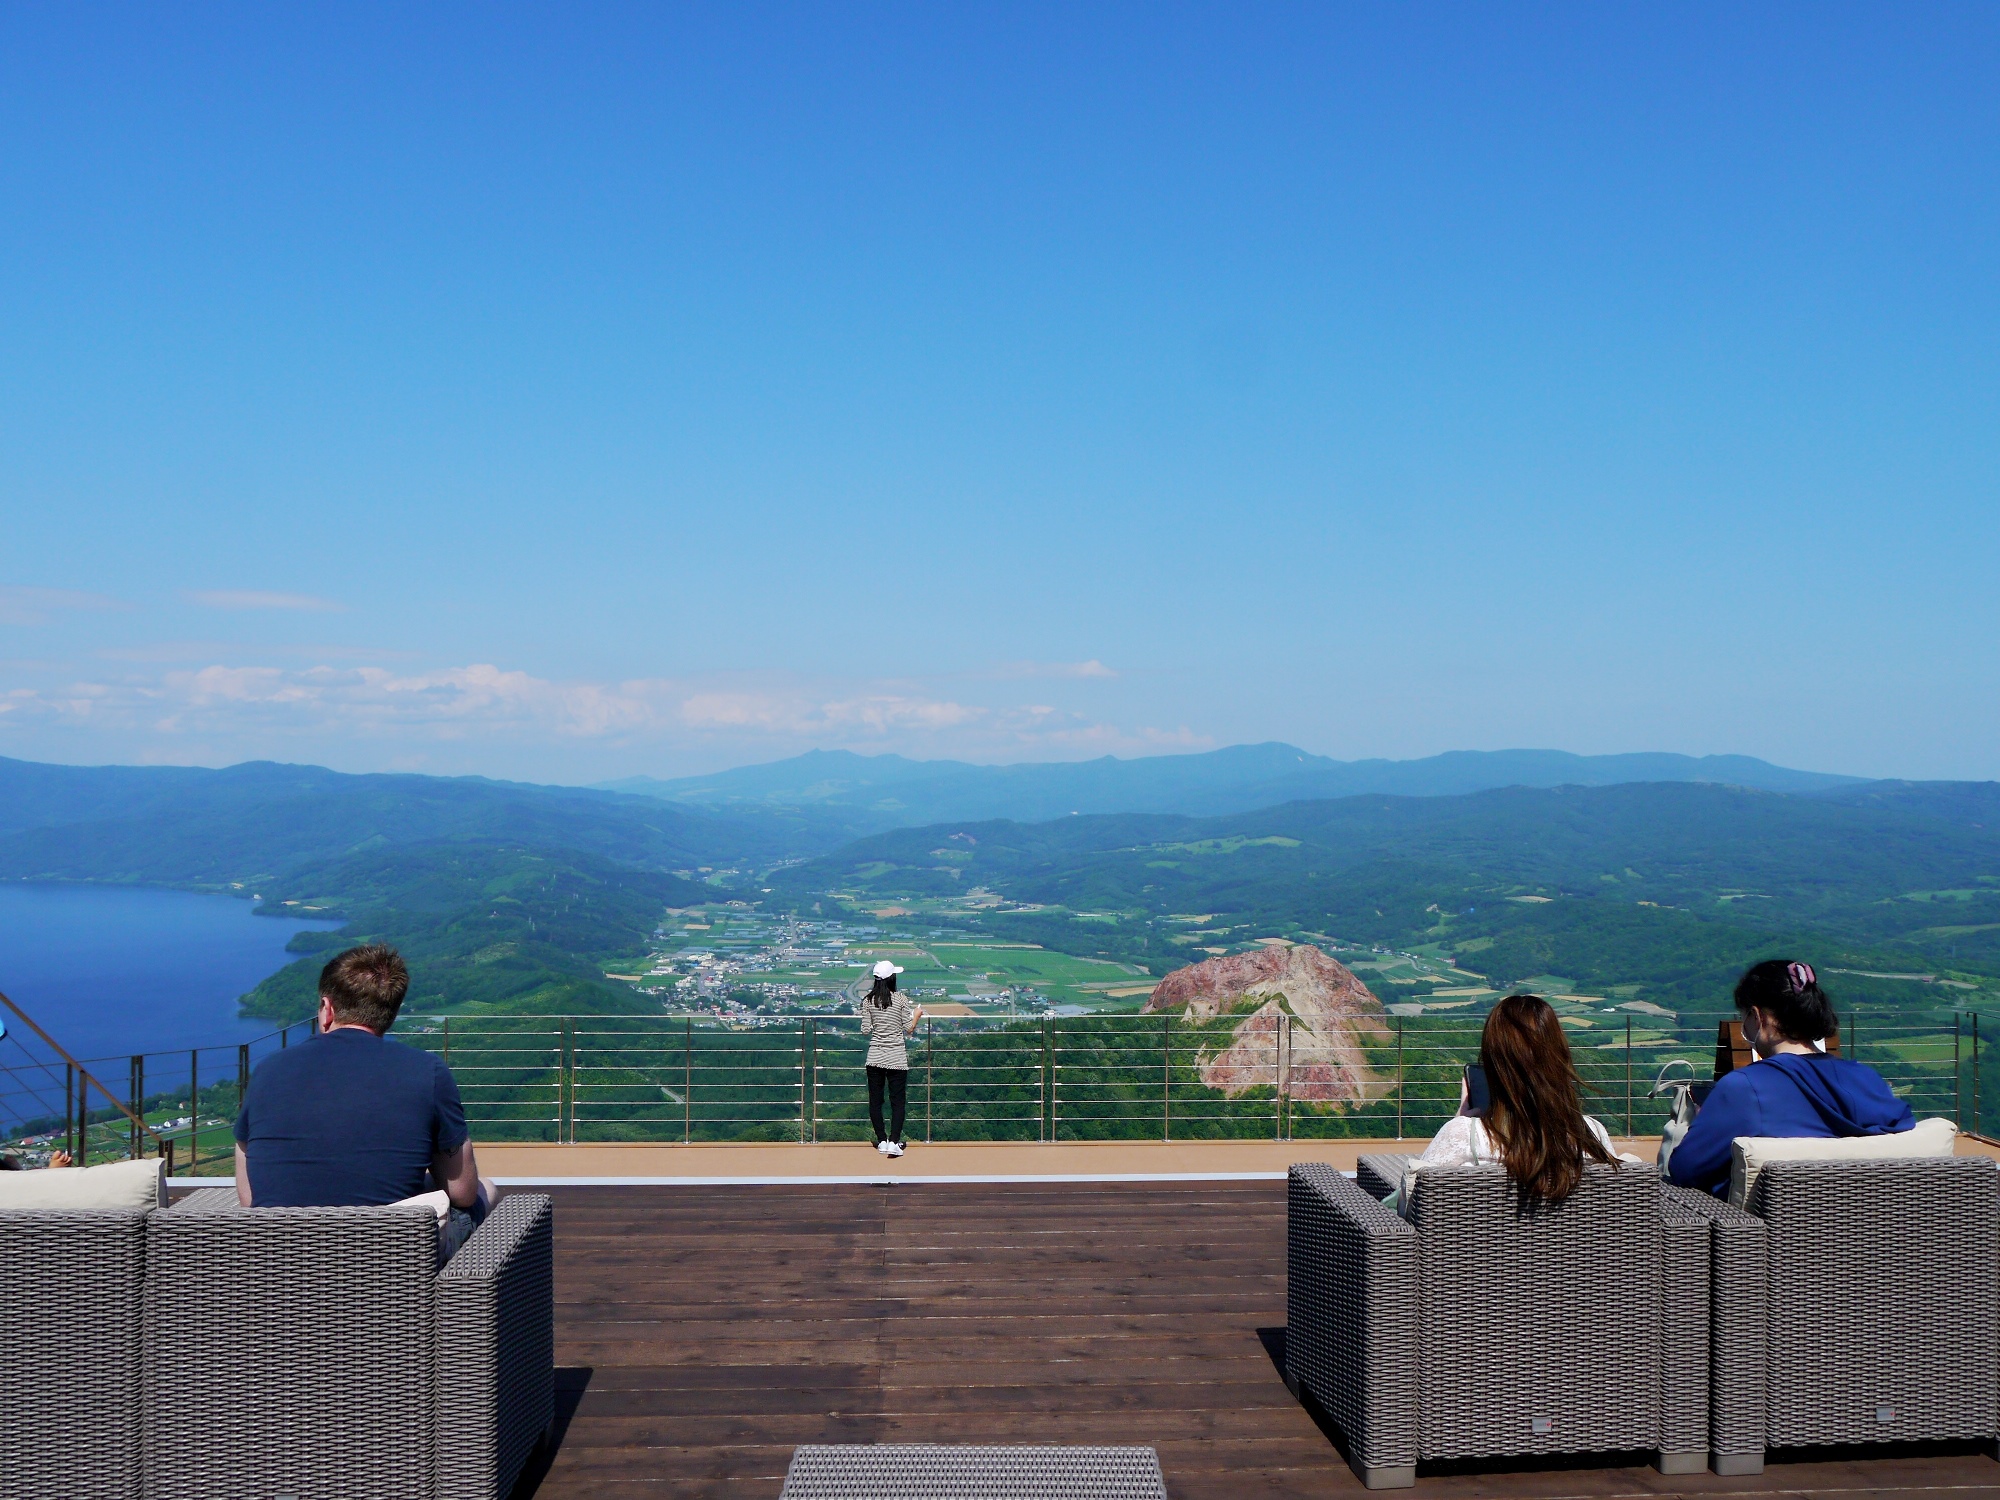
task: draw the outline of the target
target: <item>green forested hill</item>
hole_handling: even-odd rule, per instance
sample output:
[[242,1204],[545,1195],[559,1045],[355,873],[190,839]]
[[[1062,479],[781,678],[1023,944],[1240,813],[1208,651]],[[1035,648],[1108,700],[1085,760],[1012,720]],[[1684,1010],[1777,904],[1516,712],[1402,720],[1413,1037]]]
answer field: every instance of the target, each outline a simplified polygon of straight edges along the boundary
[[0,877],[223,886],[281,874],[306,861],[338,857],[353,851],[446,839],[505,841],[576,850],[647,868],[671,869],[767,860],[831,846],[835,839],[800,815],[735,819],[674,807],[653,799],[586,790],[412,775],[345,775],[314,767],[253,763],[212,771],[58,767],[0,759]]
[[[1328,933],[1350,941],[1450,951],[1505,982],[1549,973],[1604,986],[1639,985],[1670,999],[1710,999],[1743,964],[1782,946],[1858,969],[2000,980],[2000,785],[1878,785],[1797,796],[1698,784],[1637,784],[1602,788],[1506,789],[1454,798],[1365,797],[1293,804],[1214,819],[1147,817],[1070,818],[1043,824],[948,824],[881,835],[773,877],[783,900],[835,889],[876,897],[984,888],[1059,911],[988,917],[986,923],[1166,970],[1200,944],[1265,935]],[[1855,978],[1846,988],[1902,998],[1910,985]]]
[[720,893],[687,877],[735,867],[747,871],[833,842],[807,815],[728,818],[604,792],[418,776],[348,776],[318,768],[257,763],[222,770],[64,767],[0,760],[0,878],[149,884],[239,891],[260,896],[272,910],[294,901],[349,917],[342,932],[303,935],[296,946],[316,952],[260,986],[246,1001],[252,1013],[287,1022],[309,1015],[322,950],[370,936],[395,942],[412,961],[414,1008],[467,1005],[581,1011],[632,1008],[630,989],[604,981],[602,963],[638,951],[666,905],[711,899]]

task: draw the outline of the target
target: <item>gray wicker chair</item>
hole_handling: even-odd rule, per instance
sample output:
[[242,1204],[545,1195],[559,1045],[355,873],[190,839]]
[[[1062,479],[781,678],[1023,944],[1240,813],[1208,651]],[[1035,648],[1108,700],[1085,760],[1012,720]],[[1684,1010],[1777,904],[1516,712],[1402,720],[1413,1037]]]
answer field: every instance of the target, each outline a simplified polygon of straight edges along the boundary
[[[1769,1300],[1801,1310],[1770,1321],[1766,1367],[1767,1443],[1773,1448],[1893,1442],[1996,1439],[2000,1425],[2000,1172],[1984,1157],[1845,1161],[1779,1161],[1762,1168],[1746,1206],[1768,1235]],[[1718,1350],[1739,1333],[1733,1317],[1722,1317],[1716,1329]]]
[[0,1211],[0,1264],[10,1268],[0,1287],[0,1495],[88,1500],[137,1500],[141,1493],[139,1428],[142,1403],[141,1315],[146,1227],[151,1210]]
[[[1370,1489],[1410,1485],[1418,1462],[1650,1450],[1663,1471],[1681,1473],[1707,1467],[1709,1443],[1709,1223],[1692,1208],[1665,1194],[1651,1169],[1588,1167],[1583,1185],[1561,1205],[1523,1214],[1512,1184],[1497,1167],[1420,1176],[1408,1221],[1329,1166],[1301,1163],[1289,1172],[1287,1383],[1314,1398],[1338,1431],[1353,1469]],[[1371,1184],[1382,1187],[1389,1171],[1371,1167]]]
[[215,1495],[287,1495],[303,1500],[502,1500],[553,1418],[552,1206],[546,1195],[509,1195],[441,1272],[436,1267],[436,1221],[428,1208],[240,1209],[229,1189],[199,1193],[151,1219],[148,1237],[144,1335],[148,1400],[142,1428],[149,1500],[202,1500]]

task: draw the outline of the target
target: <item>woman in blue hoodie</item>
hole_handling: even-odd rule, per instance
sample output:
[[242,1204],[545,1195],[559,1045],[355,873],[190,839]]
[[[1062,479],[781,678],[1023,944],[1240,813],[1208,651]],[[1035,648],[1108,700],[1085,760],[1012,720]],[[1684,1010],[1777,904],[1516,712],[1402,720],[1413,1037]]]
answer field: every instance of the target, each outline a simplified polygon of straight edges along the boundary
[[1896,1133],[1914,1128],[1914,1114],[1874,1069],[1821,1051],[1812,1045],[1834,1032],[1835,1016],[1810,964],[1772,959],[1751,967],[1738,983],[1734,995],[1746,1038],[1761,1059],[1718,1080],[1669,1162],[1669,1177],[1676,1184],[1722,1194],[1728,1189],[1732,1142],[1739,1137],[1832,1138]]

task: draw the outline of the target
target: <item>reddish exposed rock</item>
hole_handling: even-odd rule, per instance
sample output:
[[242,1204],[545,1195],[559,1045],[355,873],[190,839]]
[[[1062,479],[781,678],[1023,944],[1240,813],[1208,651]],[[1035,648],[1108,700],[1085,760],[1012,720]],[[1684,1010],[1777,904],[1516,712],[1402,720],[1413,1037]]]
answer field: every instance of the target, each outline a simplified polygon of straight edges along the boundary
[[[1154,1012],[1178,1011],[1191,1022],[1226,1016],[1249,998],[1266,1000],[1235,1026],[1229,1044],[1199,1059],[1201,1082],[1233,1096],[1255,1086],[1273,1087],[1283,1073],[1292,1099],[1324,1103],[1361,1103],[1378,1080],[1368,1068],[1361,1042],[1387,1040],[1387,1026],[1381,1003],[1352,972],[1313,946],[1272,944],[1255,951],[1215,958],[1169,973],[1154,989],[1144,1009]],[[1281,1015],[1292,1016],[1289,1035],[1280,1047]]]

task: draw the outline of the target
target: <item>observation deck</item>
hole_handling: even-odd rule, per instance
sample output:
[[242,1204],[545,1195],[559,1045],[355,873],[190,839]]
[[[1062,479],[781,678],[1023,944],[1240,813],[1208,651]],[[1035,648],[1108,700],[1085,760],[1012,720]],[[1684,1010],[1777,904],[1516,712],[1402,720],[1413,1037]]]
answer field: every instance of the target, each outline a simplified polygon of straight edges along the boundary
[[[800,1443],[1136,1444],[1156,1447],[1175,1500],[1365,1493],[1316,1417],[1289,1395],[1281,1375],[1285,1314],[1285,1183],[1265,1178],[1175,1173],[1283,1170],[1283,1159],[1340,1160],[1364,1143],[922,1147],[891,1163],[866,1146],[486,1147],[500,1171],[556,1182],[598,1176],[609,1162],[641,1168],[657,1185],[540,1186],[556,1198],[558,1441],[516,1492],[546,1500],[614,1500],[659,1494],[776,1497],[792,1449]],[[1567,1466],[1423,1468],[1415,1494],[1465,1500],[1520,1496],[1589,1500],[1668,1495],[2000,1496],[2000,1463],[1971,1448],[1774,1455],[1761,1476],[1661,1476],[1638,1454]]]

